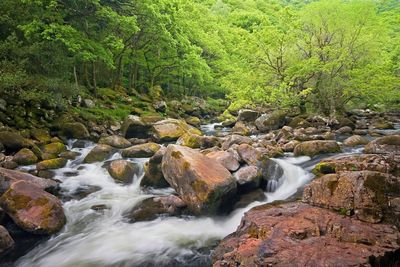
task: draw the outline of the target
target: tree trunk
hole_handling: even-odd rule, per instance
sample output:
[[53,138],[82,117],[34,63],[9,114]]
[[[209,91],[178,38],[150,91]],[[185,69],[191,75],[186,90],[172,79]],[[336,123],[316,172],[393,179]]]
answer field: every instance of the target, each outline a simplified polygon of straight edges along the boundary
[[75,86],[78,91],[79,88],[78,79],[77,72],[75,64],[73,67],[73,71],[75,83]]
[[96,97],[97,97],[97,87],[96,72],[96,67],[95,62],[92,62],[92,69],[93,73],[92,71],[93,87],[93,92]]

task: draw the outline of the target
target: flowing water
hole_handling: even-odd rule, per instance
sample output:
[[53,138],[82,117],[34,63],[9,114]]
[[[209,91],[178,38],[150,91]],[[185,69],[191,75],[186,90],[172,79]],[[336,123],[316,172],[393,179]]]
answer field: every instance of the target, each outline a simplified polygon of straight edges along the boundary
[[[94,145],[81,149],[72,149],[83,154],[76,160],[70,161],[66,167],[57,171],[56,179],[62,180],[61,188],[64,193],[72,195],[81,188],[97,186],[102,189],[80,200],[71,200],[63,204],[67,218],[67,223],[62,232],[54,236],[31,251],[16,262],[16,266],[31,267],[48,267],[130,266],[206,266],[210,264],[209,250],[221,239],[235,230],[245,212],[249,209],[266,202],[254,202],[245,208],[236,210],[230,215],[226,217],[162,217],[150,222],[129,223],[123,219],[123,214],[144,199],[156,195],[167,195],[173,193],[172,189],[156,190],[149,192],[142,191],[139,185],[143,174],[135,178],[133,183],[128,186],[116,183],[108,174],[106,169],[102,167],[103,163],[91,164],[83,164],[82,160]],[[283,168],[284,174],[280,182],[280,187],[274,192],[266,194],[268,202],[286,199],[292,195],[312,178],[311,174],[297,165],[310,158],[289,158],[275,160]],[[99,212],[90,208],[95,205],[105,205],[109,208]],[[141,159],[129,159],[142,165],[147,160]],[[77,173],[72,177],[67,177],[64,173]],[[112,159],[120,158],[120,154],[115,154]]]

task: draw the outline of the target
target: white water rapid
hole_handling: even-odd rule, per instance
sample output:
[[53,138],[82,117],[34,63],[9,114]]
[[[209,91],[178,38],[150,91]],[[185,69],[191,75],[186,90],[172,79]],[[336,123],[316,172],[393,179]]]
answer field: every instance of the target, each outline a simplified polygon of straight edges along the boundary
[[[82,159],[93,146],[82,149],[72,149],[83,154],[77,160],[69,162],[65,168],[58,170],[55,178],[62,181],[61,188],[67,193],[72,194],[79,188],[87,186],[96,186],[102,189],[80,200],[71,200],[63,204],[67,218],[67,223],[62,232],[54,236],[47,241],[38,246],[16,262],[16,266],[25,267],[55,267],[150,266],[205,266],[209,261],[209,252],[201,252],[213,246],[217,240],[221,239],[235,230],[239,224],[244,213],[253,207],[263,203],[259,202],[251,203],[248,207],[235,210],[230,216],[217,218],[175,217],[163,217],[150,222],[129,223],[124,220],[122,214],[146,198],[156,195],[166,195],[171,193],[172,189],[160,190],[155,190],[150,193],[143,192],[139,186],[141,177],[135,177],[134,182],[128,186],[115,183],[101,163],[93,164],[82,164]],[[296,165],[309,159],[303,158],[276,159],[277,163],[283,168],[284,172],[280,187],[274,193],[266,193],[267,198],[266,202],[285,199],[296,193],[297,189],[305,184],[312,178],[311,174]],[[92,205],[105,205],[109,208],[100,212],[91,209]],[[67,177],[65,172],[76,172],[77,176]],[[145,160],[132,159],[132,161],[143,164]],[[120,154],[114,154],[113,159],[119,158]]]

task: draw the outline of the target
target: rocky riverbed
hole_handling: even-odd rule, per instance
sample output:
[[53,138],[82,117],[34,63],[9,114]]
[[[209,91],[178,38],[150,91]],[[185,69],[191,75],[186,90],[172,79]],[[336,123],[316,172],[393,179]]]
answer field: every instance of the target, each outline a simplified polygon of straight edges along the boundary
[[270,266],[278,265],[313,266],[397,266],[400,262],[400,138],[398,114],[381,114],[357,109],[341,118],[326,118],[319,116],[289,116],[283,112],[261,113],[251,110],[240,110],[235,119],[230,118],[220,123],[204,125],[171,118],[154,121],[143,121],[139,116],[128,116],[122,124],[120,132],[98,138],[91,135],[84,124],[73,122],[67,123],[56,132],[34,129],[27,132],[17,132],[5,127],[0,132],[0,207],[0,266]]

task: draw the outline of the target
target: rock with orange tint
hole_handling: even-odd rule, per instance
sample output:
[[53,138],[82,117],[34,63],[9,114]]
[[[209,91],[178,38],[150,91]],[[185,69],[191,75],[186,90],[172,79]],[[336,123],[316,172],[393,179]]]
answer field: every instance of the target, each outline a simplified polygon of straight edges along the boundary
[[230,200],[236,192],[236,181],[228,170],[215,160],[207,157],[195,150],[186,147],[175,145],[169,145],[162,160],[162,171],[167,182],[171,185],[188,206],[189,210],[195,214],[214,214],[221,210],[228,204],[232,204]]
[[0,197],[0,205],[16,224],[24,230],[36,234],[50,234],[58,232],[65,225],[66,219],[61,202],[58,198],[48,193],[28,182],[24,181],[18,181],[10,185],[12,186]]
[[321,208],[315,207],[302,203],[295,203],[285,204],[268,204],[256,207],[247,212],[237,230],[222,240],[218,247],[214,250],[212,258],[214,267],[243,266],[249,267],[258,266],[294,266],[298,267],[307,266],[395,266],[400,263],[399,248],[400,233],[395,226],[384,224],[372,224],[364,222]]
[[215,160],[221,164],[227,169],[230,171],[235,171],[239,169],[240,165],[239,163],[234,156],[230,153],[226,151],[214,151],[207,154],[205,155],[208,157],[214,160]]

